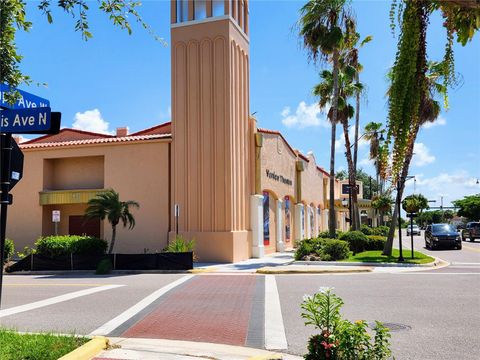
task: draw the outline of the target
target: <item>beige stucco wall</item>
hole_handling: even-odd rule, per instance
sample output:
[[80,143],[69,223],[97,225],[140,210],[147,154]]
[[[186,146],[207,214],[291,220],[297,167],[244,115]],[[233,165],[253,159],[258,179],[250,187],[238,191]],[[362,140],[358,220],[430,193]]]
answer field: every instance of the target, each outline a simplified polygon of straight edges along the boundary
[[[58,206],[48,206],[49,210],[43,210],[39,203],[39,192],[45,189],[44,182],[44,159],[63,159],[78,163],[77,167],[68,167],[69,171],[78,172],[89,172],[80,165],[86,163],[81,159],[96,156],[104,157],[104,187],[114,189],[119,192],[121,200],[134,200],[140,203],[140,210],[132,210],[136,220],[136,227],[132,230],[124,229],[120,226],[117,232],[116,252],[136,253],[141,252],[146,248],[151,252],[160,251],[167,243],[168,233],[169,167],[168,154],[169,140],[149,140],[151,141],[112,144],[38,149],[24,149],[25,159],[23,178],[12,191],[14,198],[13,206],[9,206],[7,236],[15,241],[17,249],[32,245],[37,238],[42,235],[42,227],[48,232],[48,224],[51,220],[50,208]],[[69,214],[77,215],[82,209],[82,205],[64,207],[65,216]],[[103,224],[104,237],[110,240],[111,232],[109,224]],[[66,217],[67,225],[62,224],[61,231],[66,231],[63,227],[69,225]],[[57,173],[61,179],[65,174]]]
[[89,156],[87,157],[80,157],[49,159],[44,159],[44,190],[92,189],[99,189],[104,187],[104,156]]

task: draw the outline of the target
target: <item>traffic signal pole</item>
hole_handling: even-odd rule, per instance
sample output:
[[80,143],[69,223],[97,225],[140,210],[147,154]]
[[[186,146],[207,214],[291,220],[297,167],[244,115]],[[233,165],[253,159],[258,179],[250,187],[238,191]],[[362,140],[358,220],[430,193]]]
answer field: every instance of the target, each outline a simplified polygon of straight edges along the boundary
[[0,169],[0,188],[1,192],[0,201],[1,204],[0,209],[1,210],[0,217],[0,309],[1,307],[2,290],[3,280],[3,273],[5,253],[6,226],[7,222],[7,210],[10,203],[9,193],[10,189],[10,170],[12,146],[12,134],[0,134],[0,156],[1,160]]

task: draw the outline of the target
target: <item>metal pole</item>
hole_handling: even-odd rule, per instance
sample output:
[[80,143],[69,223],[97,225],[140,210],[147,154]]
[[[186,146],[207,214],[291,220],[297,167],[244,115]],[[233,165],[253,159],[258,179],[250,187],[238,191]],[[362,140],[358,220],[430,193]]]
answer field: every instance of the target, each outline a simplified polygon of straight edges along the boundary
[[351,191],[352,193],[352,189],[350,186],[349,191],[349,205],[348,203],[349,209],[349,216],[350,220],[349,225],[351,231],[352,227],[352,223],[353,221],[352,216],[353,212],[352,211],[352,205],[351,207],[352,201],[352,196]]
[[413,224],[413,213],[411,213],[410,216],[410,223],[411,241],[411,258],[414,259],[414,247],[413,230],[412,232]]
[[1,302],[3,279],[3,273],[5,249],[6,226],[7,222],[7,211],[9,202],[9,198],[8,194],[10,189],[10,168],[11,152],[12,148],[11,143],[12,138],[11,134],[0,134],[0,157],[2,162],[0,172],[1,170],[0,177],[1,202],[0,227],[0,309],[1,307]]
[[401,201],[400,196],[398,196],[400,189],[400,182],[401,180],[400,179],[397,183],[397,193],[398,191],[397,198],[398,216],[399,236],[399,255],[398,262],[404,262],[402,246],[402,242],[401,225]]

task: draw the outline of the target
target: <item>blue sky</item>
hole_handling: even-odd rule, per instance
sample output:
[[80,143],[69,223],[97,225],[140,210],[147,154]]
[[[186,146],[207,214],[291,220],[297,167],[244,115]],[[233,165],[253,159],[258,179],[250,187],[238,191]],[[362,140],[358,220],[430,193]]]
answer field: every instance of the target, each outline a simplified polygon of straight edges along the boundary
[[[63,113],[63,126],[110,132],[121,126],[128,126],[132,132],[170,120],[170,90],[169,1],[144,1],[140,13],[159,35],[165,38],[167,46],[160,44],[137,25],[132,36],[112,26],[104,15],[95,10],[96,2],[90,1],[90,27],[95,37],[85,43],[73,29],[74,23],[71,17],[58,11],[54,12],[54,24],[50,25],[35,7],[39,2],[28,1],[28,18],[35,24],[29,34],[19,32],[17,42],[21,53],[25,56],[21,68],[36,81],[49,83],[47,88],[32,86],[24,89],[49,99],[53,109]],[[251,84],[250,111],[255,112],[261,127],[280,130],[292,145],[304,152],[313,151],[319,164],[327,169],[329,162],[330,128],[311,93],[311,89],[319,80],[319,67],[308,63],[306,54],[302,49],[294,27],[302,1],[253,1],[250,6]],[[443,113],[435,125],[421,130],[417,142],[411,174],[416,176],[416,190],[439,202],[442,195],[446,204],[467,194],[480,193],[480,185],[475,184],[480,175],[480,36],[478,34],[467,47],[456,46],[455,53],[457,70],[463,77],[463,86],[450,91],[450,110]],[[385,76],[394,59],[396,42],[391,33],[389,15],[390,1],[354,1],[353,5],[361,36],[372,35],[374,40],[365,46],[360,55],[364,68],[361,78],[368,91],[362,103],[361,126],[371,121],[385,122],[387,110],[385,93],[387,88]],[[428,38],[429,57],[433,60],[440,60],[444,46],[445,34],[441,24],[441,18],[438,14],[432,17]],[[337,169],[345,169],[344,148],[339,127],[337,127]],[[362,167],[373,175],[374,171],[367,158],[368,145],[361,141],[359,159]],[[413,180],[406,193],[413,192]]]

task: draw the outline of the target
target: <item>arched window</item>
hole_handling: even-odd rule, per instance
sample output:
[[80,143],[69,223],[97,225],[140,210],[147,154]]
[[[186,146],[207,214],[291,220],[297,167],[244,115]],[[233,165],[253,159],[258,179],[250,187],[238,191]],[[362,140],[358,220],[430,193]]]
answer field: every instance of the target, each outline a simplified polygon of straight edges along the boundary
[[289,196],[286,196],[284,199],[285,220],[285,241],[288,242],[291,240],[291,204]]

